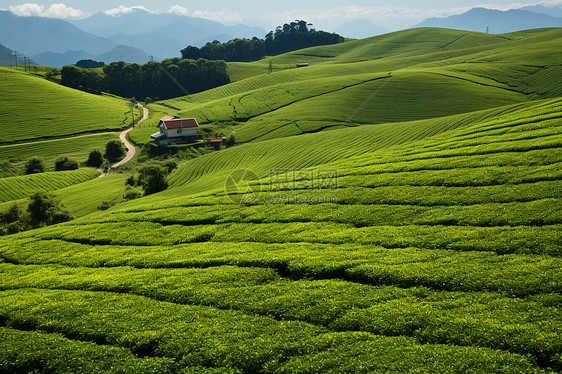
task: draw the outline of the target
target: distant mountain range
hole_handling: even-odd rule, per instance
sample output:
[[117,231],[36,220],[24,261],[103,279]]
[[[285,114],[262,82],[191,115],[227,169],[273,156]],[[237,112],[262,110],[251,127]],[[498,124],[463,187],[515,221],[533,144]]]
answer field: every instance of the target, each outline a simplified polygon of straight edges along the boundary
[[542,5],[538,4],[540,5],[529,6],[523,7],[519,9],[522,10],[529,11],[537,13],[542,13],[550,16],[559,18],[562,17],[562,7],[558,6],[559,7],[553,6],[549,7]]
[[167,14],[154,14],[138,9],[134,11],[120,16],[111,16],[104,13],[98,13],[82,20],[68,22],[63,20],[37,17],[19,17],[8,11],[0,11],[0,43],[30,57],[38,64],[58,67],[75,63],[81,59],[92,59],[108,63],[121,60],[128,62],[144,63],[150,60],[151,56],[156,60],[180,56],[180,50],[190,44],[200,46],[209,41],[217,40],[224,42],[237,37],[251,37],[256,36],[263,38],[267,32],[263,29],[244,25],[226,26],[219,23],[207,20]]
[[2,45],[0,45],[0,66],[9,66],[15,62],[14,56],[13,53],[14,51]]
[[334,32],[345,37],[353,38],[357,39],[361,39],[378,35],[384,34],[389,32],[389,30],[379,26],[375,24],[371,21],[366,19],[359,19],[361,20],[356,20],[343,24],[337,28],[336,28]]
[[[105,13],[97,13],[87,18],[68,22],[63,20],[37,17],[19,17],[8,11],[0,11],[0,44],[6,47],[0,49],[0,64],[9,65],[13,57],[10,48],[33,59],[35,63],[59,67],[68,64],[72,64],[82,59],[91,59],[108,63],[121,60],[128,62],[143,63],[149,61],[151,57],[155,60],[180,56],[180,50],[188,45],[201,46],[210,41],[217,40],[224,42],[236,38],[264,37],[267,31],[261,28],[244,25],[227,26],[209,20],[169,14],[154,14],[141,9],[134,9],[134,11],[117,16],[112,16]],[[539,4],[505,12],[482,8],[475,8],[463,14],[444,18],[430,18],[413,27],[440,27],[494,33],[502,33],[544,27],[562,27],[562,7],[547,7]],[[343,24],[334,31],[343,36],[354,38],[363,38],[385,33],[389,30],[380,27],[368,20],[363,19]]]
[[438,27],[498,34],[530,29],[550,27],[562,27],[562,18],[554,17],[547,14],[543,13],[547,9],[551,10],[559,8],[547,8],[538,6],[536,7],[528,7],[529,10],[514,9],[506,11],[502,11],[483,8],[474,8],[460,15],[451,16],[446,18],[430,18],[413,27]]
[[151,56],[147,53],[137,48],[123,45],[121,45],[101,54],[92,54],[82,50],[74,51],[68,51],[64,53],[46,52],[33,56],[34,61],[39,61],[41,65],[52,66],[61,66],[75,64],[77,61],[85,59],[91,59],[95,61],[100,61],[108,64],[114,61],[120,61],[122,60],[131,63],[143,64],[150,61]]
[[135,47],[146,51],[159,59],[170,57],[179,57],[181,49],[189,45],[193,45],[199,47],[210,41],[217,40],[224,42],[236,38],[251,38],[255,36],[261,38],[265,37],[267,31],[261,28],[244,25],[226,26],[217,22],[204,19],[168,14],[154,14],[141,9],[135,9],[131,12],[117,16],[113,16],[103,13],[97,13],[83,20],[71,21],[74,25],[91,34],[106,38],[117,44],[123,44]]
[[[149,60],[149,54],[135,48],[120,46],[111,40],[90,34],[63,20],[35,17],[19,17],[7,11],[0,11],[0,43],[17,51],[20,55],[24,54],[38,64],[58,67],[77,62],[75,58],[80,57],[78,59],[102,56],[133,62],[145,62]],[[108,59],[103,62],[109,62],[114,61]],[[143,58],[139,58],[142,54]]]
[[47,51],[61,53],[75,49],[82,49],[90,53],[102,53],[113,48],[118,45],[108,40],[85,32],[75,26],[63,20],[37,17],[19,17],[8,11],[0,11],[0,43],[30,56],[38,54]]

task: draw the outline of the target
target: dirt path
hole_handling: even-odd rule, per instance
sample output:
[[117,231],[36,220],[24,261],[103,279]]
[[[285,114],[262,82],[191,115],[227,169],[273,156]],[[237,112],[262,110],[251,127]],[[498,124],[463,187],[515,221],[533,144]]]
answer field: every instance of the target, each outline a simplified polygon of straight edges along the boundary
[[[134,127],[132,127],[120,133],[119,138],[124,144],[127,150],[127,153],[124,159],[110,166],[110,170],[106,173],[102,173],[99,177],[103,177],[110,174],[112,169],[116,168],[123,165],[129,161],[133,158],[136,152],[135,147],[126,139],[127,135],[130,131],[134,129]],[[138,125],[144,121],[148,118],[149,113],[148,109],[140,104],[137,105],[143,109],[143,118],[135,125]]]
[[[135,156],[136,150],[134,146],[127,140],[126,135],[135,127],[132,127],[122,132],[121,132],[119,136],[121,141],[123,142],[127,150],[127,153],[125,158],[111,166],[111,168],[116,168],[123,165],[129,161]],[[136,124],[138,125],[147,119],[149,113],[148,109],[140,104],[137,105],[143,109],[143,116],[141,120]]]

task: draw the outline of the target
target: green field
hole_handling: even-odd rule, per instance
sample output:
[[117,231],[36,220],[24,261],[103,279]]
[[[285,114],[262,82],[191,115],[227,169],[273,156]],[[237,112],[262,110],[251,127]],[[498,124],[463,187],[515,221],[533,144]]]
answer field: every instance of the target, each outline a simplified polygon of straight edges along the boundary
[[56,190],[73,185],[82,183],[98,177],[100,173],[90,168],[83,168],[78,170],[57,172],[52,172],[5,178],[0,178],[0,202],[4,202],[13,200],[17,200],[28,196],[37,191],[43,191],[47,192]]
[[[409,121],[439,117],[481,110],[538,99],[558,97],[562,92],[558,83],[562,77],[559,62],[562,54],[557,46],[562,38],[561,29],[547,29],[521,33],[498,35],[439,29],[414,29],[335,45],[310,48],[247,64],[231,63],[230,68],[234,83],[197,94],[165,101],[150,105],[152,119],[131,133],[131,138],[138,144],[145,144],[159,117],[166,115],[194,117],[205,127],[220,124],[241,142],[255,141],[359,125]],[[300,70],[293,67],[299,62],[309,62],[311,66]],[[273,63],[274,73],[266,74],[270,59]]]
[[[562,110],[560,62],[562,29],[549,29],[502,35],[419,28],[358,41],[298,51],[274,57],[275,73],[267,74],[268,60],[231,64],[234,83],[198,94],[150,105],[151,119],[130,134],[141,145],[161,114],[194,115],[205,126],[231,131],[242,144],[185,161],[168,176],[168,190],[123,203],[125,173],[94,179],[62,188],[54,183],[64,174],[45,173],[46,180],[77,220],[0,238],[0,356],[0,372],[223,373],[540,373],[562,372]],[[0,179],[6,190],[23,189],[35,176]],[[102,200],[117,204],[106,211],[96,211]],[[310,68],[289,69],[295,62],[311,62]]]
[[131,116],[128,102],[119,98],[103,95],[94,95],[74,90],[48,81],[42,78],[7,68],[0,68],[0,99],[2,103],[0,110],[0,121],[3,131],[0,142],[7,143],[38,139],[58,137],[87,133],[121,129],[129,126],[131,122]]
[[23,169],[23,165],[31,158],[37,156],[42,158],[48,170],[54,170],[54,165],[57,158],[62,157],[68,157],[76,160],[80,163],[85,163],[90,152],[95,149],[99,150],[103,152],[108,141],[114,139],[118,139],[118,133],[112,132],[111,133],[91,134],[78,136],[70,138],[28,142],[6,145],[0,145],[0,160],[8,160],[16,167]]

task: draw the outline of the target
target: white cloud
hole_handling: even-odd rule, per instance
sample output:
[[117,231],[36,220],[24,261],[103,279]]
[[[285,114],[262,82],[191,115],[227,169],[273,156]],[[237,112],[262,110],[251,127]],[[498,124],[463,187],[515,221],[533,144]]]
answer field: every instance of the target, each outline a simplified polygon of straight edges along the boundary
[[207,9],[205,10],[196,10],[192,12],[191,16],[211,20],[225,24],[236,24],[242,22],[242,17],[237,13],[230,13],[225,10],[217,11],[211,11]]
[[184,16],[190,16],[190,13],[188,9],[178,5],[174,5],[169,9],[167,13],[170,14]]
[[106,14],[115,17],[117,17],[123,14],[132,13],[135,9],[139,9],[150,13],[154,13],[143,6],[138,6],[126,7],[122,5],[119,6],[119,7],[108,10],[104,12]]
[[88,15],[81,10],[68,7],[63,3],[52,4],[47,8],[42,5],[31,3],[25,3],[25,4],[14,6],[10,6],[9,9],[14,15],[25,17],[32,17],[32,16],[48,18],[69,19],[77,19],[86,17]]
[[237,13],[231,13],[225,10],[215,11],[210,11],[209,9],[201,10],[195,10],[191,12],[187,8],[177,5],[173,5],[166,13],[171,14],[189,17],[194,17],[206,19],[218,22],[225,24],[234,24],[241,23],[243,20],[241,16]]
[[543,1],[538,4],[547,7],[562,7],[562,0],[551,0],[547,1]]
[[[279,25],[288,21],[286,20],[304,19],[314,24],[317,28],[330,30],[344,23],[360,19],[368,19],[378,25],[393,30],[409,27],[428,18],[437,17],[447,17],[464,13],[473,8],[474,6],[464,7],[460,7],[445,9],[422,9],[411,7],[386,7],[366,6],[362,7],[356,6],[341,6],[341,7],[322,9],[304,9],[280,13],[270,12],[262,15],[259,20],[254,20],[260,24]],[[482,3],[474,7],[481,7],[505,11],[511,9],[517,9],[526,6],[530,6],[539,4],[546,6],[562,6],[562,0],[545,0],[543,1],[516,2],[505,5],[499,5],[492,3]]]

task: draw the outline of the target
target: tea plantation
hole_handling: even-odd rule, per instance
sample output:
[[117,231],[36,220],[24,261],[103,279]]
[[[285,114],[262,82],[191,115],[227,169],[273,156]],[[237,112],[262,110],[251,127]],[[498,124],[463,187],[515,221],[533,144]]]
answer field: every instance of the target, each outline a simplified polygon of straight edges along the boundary
[[[206,92],[150,105],[153,120],[163,113],[202,115],[213,126],[230,126],[241,144],[183,162],[168,177],[169,187],[164,191],[89,214],[105,195],[120,201],[126,175],[95,178],[57,191],[80,219],[0,238],[0,372],[199,373],[543,373],[562,372],[562,98],[557,97],[562,83],[556,61],[562,50],[551,41],[562,37],[560,29],[532,31],[501,36],[422,28],[276,56],[275,63],[286,66],[305,57],[320,65],[250,76],[269,61],[252,62],[247,73],[240,62],[232,66],[242,79]],[[88,177],[79,175],[66,179],[55,173],[50,186]],[[19,186],[32,181],[20,177],[3,179],[7,186]],[[154,123],[133,130],[132,139],[141,139]],[[402,59],[410,60],[405,69],[388,69]],[[507,53],[515,46],[526,46],[521,53]],[[5,201],[19,197],[6,194]]]

